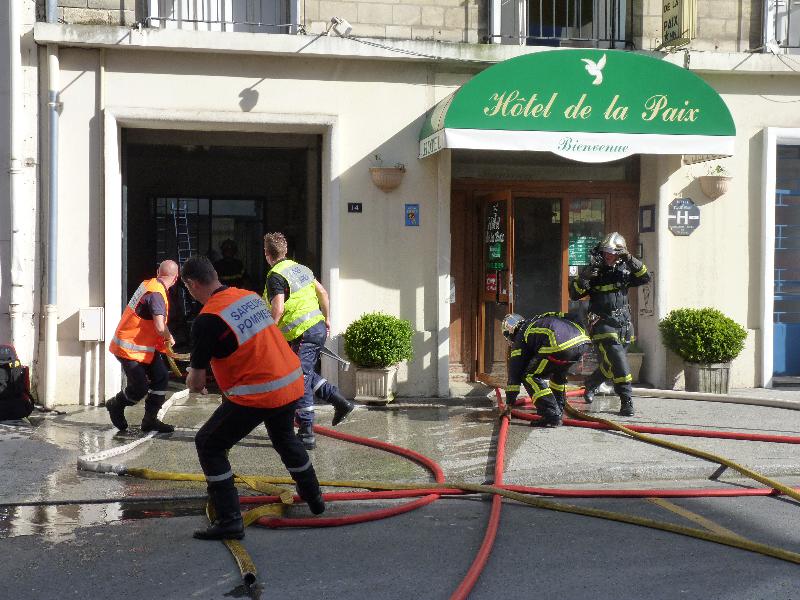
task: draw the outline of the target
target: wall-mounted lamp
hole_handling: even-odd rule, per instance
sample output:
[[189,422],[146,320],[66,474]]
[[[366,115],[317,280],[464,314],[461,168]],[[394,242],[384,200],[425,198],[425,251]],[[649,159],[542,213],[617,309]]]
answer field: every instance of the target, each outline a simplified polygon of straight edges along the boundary
[[331,30],[335,31],[339,36],[345,38],[349,36],[352,30],[352,25],[345,19],[341,17],[333,16],[330,20],[325,32],[325,35],[329,35]]

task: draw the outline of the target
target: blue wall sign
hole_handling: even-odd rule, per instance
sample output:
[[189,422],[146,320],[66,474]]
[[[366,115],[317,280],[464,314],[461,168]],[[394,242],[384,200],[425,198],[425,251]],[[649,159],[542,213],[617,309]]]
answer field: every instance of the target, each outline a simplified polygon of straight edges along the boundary
[[419,204],[405,204],[405,226],[419,226]]

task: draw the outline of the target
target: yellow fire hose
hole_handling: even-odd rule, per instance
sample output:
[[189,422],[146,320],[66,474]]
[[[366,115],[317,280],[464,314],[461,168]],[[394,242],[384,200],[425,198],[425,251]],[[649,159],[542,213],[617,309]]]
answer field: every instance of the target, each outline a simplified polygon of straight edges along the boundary
[[622,432],[634,438],[644,442],[660,446],[679,452],[708,460],[736,470],[747,477],[779,491],[791,498],[800,501],[800,494],[792,488],[721,456],[672,442],[666,441],[651,435],[636,432],[613,421],[589,415],[574,408],[567,403],[565,408],[568,414],[580,419],[602,423],[614,430]]
[[[321,486],[383,490],[459,489],[469,493],[494,494],[538,508],[599,518],[662,530],[761,554],[800,565],[800,553],[795,552],[756,542],[733,535],[678,525],[666,522],[609,511],[556,502],[488,485],[472,484],[461,482],[425,483],[419,484],[363,480],[320,480]],[[636,439],[707,460],[729,467],[748,477],[799,501],[800,494],[792,488],[721,456],[633,431],[613,421],[588,415],[567,404],[566,411],[571,415],[584,420],[599,422]],[[265,505],[247,511],[243,516],[244,525],[248,526],[263,516],[280,516],[287,505],[293,502],[293,492],[278,485],[295,483],[288,477],[274,477],[250,475],[235,475],[235,481],[261,493],[278,496],[281,504]],[[157,471],[144,468],[126,468],[121,474],[153,480],[195,481],[205,483],[205,476],[201,474],[179,473]],[[223,540],[232,554],[245,582],[250,585],[255,582],[257,573],[254,563],[242,544],[234,540]],[[174,371],[180,372],[174,362],[173,356],[182,359],[181,355],[174,355],[170,350],[167,356]],[[209,504],[205,507],[209,520],[213,522],[213,509]]]
[[[222,540],[225,545],[231,553],[240,571],[243,580],[248,586],[254,584],[257,578],[257,570],[253,561],[241,542],[237,540]],[[283,504],[261,506],[247,512],[242,516],[245,528],[263,516],[273,516],[278,517],[283,515]],[[213,522],[215,517],[213,506],[209,500],[206,505],[206,515],[210,523]]]
[[172,345],[168,343],[165,354],[170,369],[172,373],[176,375],[177,377],[182,378],[183,374],[178,367],[175,361],[176,359],[184,361],[189,360],[191,354],[185,354],[175,353],[173,350]]
[[[666,531],[762,554],[800,565],[800,554],[779,548],[733,536],[615,512],[551,501],[488,485],[472,484],[462,482],[426,483],[419,484],[362,480],[321,480],[320,486],[383,490],[450,489],[460,489],[470,493],[495,494],[538,508],[605,519]],[[131,468],[126,470],[126,474],[146,479],[161,480],[173,480],[206,482],[203,474],[170,473],[141,468]],[[293,484],[290,477],[237,476],[236,481],[249,486],[254,483],[259,491],[268,489],[275,484]],[[270,514],[266,511],[250,514],[268,507],[263,506],[246,513],[245,525],[249,525],[265,514]],[[274,505],[283,508],[285,504]],[[267,492],[275,496],[275,491]],[[765,481],[772,481],[765,477]]]

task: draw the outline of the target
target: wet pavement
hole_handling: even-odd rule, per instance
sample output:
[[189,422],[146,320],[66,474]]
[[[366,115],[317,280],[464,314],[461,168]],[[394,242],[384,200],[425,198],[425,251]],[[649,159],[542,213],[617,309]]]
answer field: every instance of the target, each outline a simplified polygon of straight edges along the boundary
[[[58,407],[64,414],[33,413],[29,424],[24,421],[0,423],[0,473],[6,483],[0,491],[0,503],[119,500],[115,505],[90,505],[52,508],[78,526],[117,519],[130,509],[122,504],[154,497],[203,497],[204,485],[192,482],[156,481],[76,470],[77,457],[129,443],[142,435],[136,427],[142,416],[142,406],[130,407],[126,412],[131,428],[123,434],[111,427],[104,407]],[[646,481],[670,481],[707,478],[718,469],[718,465],[609,432],[570,427],[543,429],[529,427],[525,421],[513,420],[507,443],[505,483],[539,486],[555,486]],[[481,483],[491,480],[497,418],[490,398],[406,399],[384,406],[359,406],[336,430],[390,443],[419,452],[440,464],[448,480]],[[614,396],[598,396],[590,406],[577,399],[571,402],[577,409],[622,423],[800,436],[800,411],[734,404],[652,398],[636,398],[637,417],[617,417],[618,399]],[[155,437],[125,454],[105,462],[172,472],[200,473],[193,441],[194,434],[220,401],[217,396],[188,395],[175,402],[164,419],[177,427],[175,434]],[[427,470],[418,464],[387,452],[317,435],[317,449],[310,452],[320,479],[424,482],[432,480]],[[800,445],[667,436],[670,441],[721,455],[772,477],[800,476]],[[239,474],[282,476],[287,475],[261,426],[231,451],[230,460]],[[330,426],[331,406],[317,406],[318,425]],[[784,391],[784,397],[800,399],[800,391]],[[10,532],[0,515],[0,531]]]
[[[139,405],[125,411],[132,429],[121,435],[110,425],[105,408],[61,406],[62,414],[34,413],[28,421],[0,423],[0,475],[5,483],[0,490],[0,541],[6,551],[30,553],[13,540],[34,539],[37,551],[60,549],[48,572],[82,581],[77,574],[86,571],[86,589],[78,582],[68,596],[103,597],[113,588],[103,561],[115,556],[126,564],[124,583],[146,575],[156,552],[160,568],[171,572],[170,587],[150,590],[159,597],[256,597],[241,589],[237,570],[219,556],[218,545],[192,541],[188,531],[203,524],[203,483],[146,480],[76,470],[77,457],[132,442],[142,435],[136,428],[144,410]],[[727,470],[716,484],[707,481],[719,465],[630,439],[616,433],[576,428],[538,429],[516,419],[509,429],[505,482],[535,486],[570,487],[685,487],[695,485],[742,485],[741,477]],[[401,399],[385,407],[360,406],[336,430],[390,443],[419,452],[439,463],[449,481],[479,483],[493,480],[492,468],[498,421],[489,389],[453,399]],[[591,406],[574,400],[575,408],[623,423],[800,436],[800,411],[734,404],[654,398],[635,398],[636,417],[617,417],[618,398],[599,395]],[[175,402],[164,420],[178,426],[175,434],[155,437],[109,462],[164,471],[200,473],[193,441],[194,434],[218,404],[215,396],[188,395]],[[317,435],[317,449],[310,452],[320,479],[428,482],[431,474],[419,464],[383,451]],[[722,455],[790,485],[800,485],[800,445],[674,437],[664,439]],[[460,498],[415,519],[447,529],[448,516],[473,533],[464,547],[448,549],[450,559],[469,564],[480,541],[486,517],[481,498]],[[261,426],[230,452],[235,471],[241,474],[283,476],[287,475]],[[213,578],[213,589],[194,586],[192,595],[181,596],[180,577],[190,577],[205,560],[215,562],[204,575]],[[377,523],[352,531],[337,527],[338,534],[323,534],[326,541],[346,549],[349,537],[381,529]],[[279,531],[267,539],[298,546],[318,532]],[[364,509],[364,503],[332,503],[324,516],[340,516]],[[330,585],[332,599],[345,582],[316,582],[308,573],[299,588]],[[403,528],[416,528],[414,517],[403,517],[390,527],[399,540],[404,538]],[[43,587],[20,574],[32,597],[49,597]],[[317,406],[318,425],[330,426],[331,406]],[[800,390],[769,392],[782,398],[800,401]],[[289,516],[309,516],[305,506],[288,508]],[[454,583],[448,579],[442,590],[425,597],[445,597]],[[165,536],[163,541],[137,539],[137,535]],[[259,540],[259,549],[267,558],[272,550]],[[436,562],[436,552],[428,549],[425,556]],[[421,578],[427,567],[417,566]],[[169,551],[171,540],[180,542]],[[138,598],[134,591],[123,597]]]

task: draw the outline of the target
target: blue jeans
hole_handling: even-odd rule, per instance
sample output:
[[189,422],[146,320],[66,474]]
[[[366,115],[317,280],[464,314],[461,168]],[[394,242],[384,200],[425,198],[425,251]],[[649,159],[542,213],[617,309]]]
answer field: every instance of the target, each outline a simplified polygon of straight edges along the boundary
[[296,417],[301,426],[306,425],[312,425],[314,420],[314,395],[326,402],[339,389],[315,372],[316,364],[320,357],[321,349],[327,339],[327,329],[324,321],[320,321],[308,329],[299,337],[289,343],[292,349],[299,357],[304,375],[304,395],[298,402],[297,406]]

